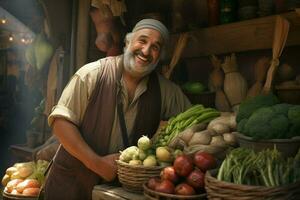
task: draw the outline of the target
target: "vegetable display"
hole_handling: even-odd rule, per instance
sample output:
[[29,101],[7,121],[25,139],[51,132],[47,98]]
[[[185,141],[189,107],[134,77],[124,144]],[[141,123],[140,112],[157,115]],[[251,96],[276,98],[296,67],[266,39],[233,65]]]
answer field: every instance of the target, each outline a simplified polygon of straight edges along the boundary
[[236,137],[232,132],[236,130],[236,126],[235,113],[223,112],[220,116],[210,121],[208,125],[202,123],[194,125],[188,128],[181,132],[175,137],[172,140],[169,145],[169,147],[183,149],[184,153],[188,154],[192,154],[198,151],[206,152],[212,154],[216,157],[222,159],[224,158],[227,150],[233,147],[237,146],[237,142]]
[[168,146],[172,139],[176,137],[182,131],[196,124],[203,124],[203,126],[207,126],[204,124],[209,122],[220,115],[220,112],[213,108],[206,108],[202,105],[198,104],[193,106],[184,112],[179,114],[175,117],[170,118],[166,127],[162,128],[160,133],[158,135],[154,140],[154,145],[155,147],[164,146]]
[[120,160],[129,164],[130,165],[141,165],[150,167],[151,166],[166,166],[171,165],[171,164],[176,156],[174,150],[170,148],[166,147],[158,147],[155,149],[152,144],[151,140],[146,136],[142,136],[142,137],[138,139],[137,146],[131,146],[120,152],[121,153],[119,157]]
[[291,138],[295,136],[300,136],[300,105],[282,104],[278,104],[271,106],[267,107],[263,107],[256,110],[250,115],[248,119],[244,119],[238,123],[238,131],[242,133],[255,139],[282,139]]
[[16,163],[11,167],[7,168],[6,173],[2,179],[2,184],[5,188],[4,189],[5,192],[16,195],[33,196],[38,196],[40,190],[40,186],[44,183],[45,179],[44,174],[49,163],[48,161],[40,160],[36,161],[38,162],[30,162]]
[[294,158],[292,157],[288,158],[284,158],[280,152],[275,148],[271,150],[267,149],[257,153],[250,149],[244,148],[236,148],[230,152],[225,159],[222,164],[220,168],[217,176],[218,180],[240,184],[266,186],[270,187],[283,185],[293,183],[300,180],[300,149],[297,154]]
[[240,104],[238,113],[237,114],[236,119],[237,123],[240,123],[242,120],[247,119],[251,116],[254,111],[260,108],[265,107],[271,106],[279,103],[279,99],[274,95],[271,93],[268,95],[259,95],[249,99],[245,100]]
[[[163,168],[160,174],[160,178],[156,177],[150,178],[147,183],[147,187],[155,191],[169,194],[184,195],[194,195],[198,193],[203,193],[204,189],[204,179],[206,170],[209,170],[217,167],[216,163],[216,159],[210,154],[202,152],[198,152],[194,155],[189,155],[183,154],[179,156],[174,160],[173,165]],[[201,157],[202,159],[198,159]]]

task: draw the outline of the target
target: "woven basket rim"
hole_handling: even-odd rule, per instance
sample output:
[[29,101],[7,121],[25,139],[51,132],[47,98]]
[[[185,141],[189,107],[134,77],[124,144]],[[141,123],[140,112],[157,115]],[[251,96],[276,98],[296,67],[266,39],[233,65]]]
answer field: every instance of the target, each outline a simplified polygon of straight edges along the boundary
[[149,188],[148,188],[146,183],[143,184],[144,192],[145,192],[149,194],[153,194],[158,195],[164,197],[178,199],[195,199],[202,198],[206,197],[206,193],[193,195],[181,195],[171,194],[163,193],[152,190]]
[[128,167],[126,168],[141,169],[146,169],[159,170],[165,168],[162,166],[152,166],[136,165],[129,165],[129,164],[125,162],[120,160],[116,160],[117,164],[121,166]]
[[32,196],[20,194],[13,194],[6,192],[8,191],[3,190],[3,194],[7,196],[8,197],[18,198],[29,199],[29,200],[32,199],[36,199],[39,197],[37,196]]
[[293,183],[285,185],[272,187],[262,186],[247,185],[241,184],[237,184],[229,182],[221,181],[212,176],[210,171],[207,171],[205,175],[205,188],[208,192],[208,188],[213,187],[214,189],[218,188],[219,186],[212,186],[209,181],[217,183],[219,185],[223,185],[219,188],[222,188],[222,191],[225,191],[227,189],[231,189],[237,191],[243,192],[247,192],[251,191],[252,194],[256,192],[258,192],[257,195],[262,196],[263,195],[262,192],[271,193],[276,194],[281,192],[282,191],[290,191],[290,189],[297,188],[299,188],[300,186],[300,180],[297,181]]
[[256,140],[251,137],[250,137],[238,132],[233,132],[233,133],[238,139],[245,140],[251,142],[269,143],[275,142],[276,143],[300,143],[300,137],[298,136],[293,137],[289,139],[268,139]]

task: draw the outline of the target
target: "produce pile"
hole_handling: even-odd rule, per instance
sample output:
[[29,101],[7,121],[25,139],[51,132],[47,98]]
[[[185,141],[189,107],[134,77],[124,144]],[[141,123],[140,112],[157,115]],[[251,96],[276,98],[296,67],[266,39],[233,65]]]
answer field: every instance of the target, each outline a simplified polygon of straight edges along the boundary
[[300,180],[300,149],[295,157],[285,158],[282,155],[276,148],[272,149],[267,149],[257,153],[250,149],[244,148],[236,148],[230,152],[225,159],[222,164],[219,170],[217,178],[218,180],[240,184],[253,185],[273,187],[274,186],[280,186],[288,184],[293,183]]
[[154,147],[164,146],[168,146],[172,139],[176,137],[182,131],[196,124],[202,124],[204,125],[220,115],[220,112],[213,108],[206,108],[202,105],[198,104],[193,106],[184,112],[181,113],[176,116],[169,119],[167,125],[163,128],[162,128],[160,132],[154,140]]
[[16,195],[33,196],[38,196],[38,195],[40,191],[40,186],[44,183],[45,179],[44,174],[48,166],[49,162],[47,161],[41,160],[36,161],[38,162],[30,162],[16,163],[11,167],[7,168],[6,173],[2,179],[2,184],[5,188],[4,189],[5,192]]
[[185,154],[177,156],[172,166],[165,167],[161,172],[159,177],[151,177],[147,183],[147,187],[152,190],[163,193],[181,195],[193,195],[204,192],[204,181],[205,173],[207,170],[215,168],[217,165],[216,159],[210,154],[203,152],[198,152],[191,156],[185,155]]
[[174,150],[167,147],[161,147],[153,148],[151,140],[146,136],[142,136],[138,141],[137,146],[131,146],[120,152],[121,153],[119,159],[120,160],[129,164],[130,165],[142,165],[147,167],[154,166],[167,166],[171,164],[174,159],[174,155],[177,153],[180,153],[180,151],[174,151]]
[[279,104],[277,97],[272,94],[268,95],[260,95],[242,102],[240,106],[238,114],[236,119],[238,124],[238,130],[239,132],[255,139],[286,139],[291,138],[296,136],[300,136],[300,105],[283,104]]
[[220,116],[212,120],[208,123],[202,123],[196,124],[186,129],[181,132],[170,142],[169,147],[173,148],[182,149],[184,153],[188,154],[192,154],[198,151],[208,152],[208,153],[212,154],[219,159],[223,159],[225,156],[227,150],[237,146],[236,136],[231,133],[236,130],[236,126],[235,113],[223,112]]

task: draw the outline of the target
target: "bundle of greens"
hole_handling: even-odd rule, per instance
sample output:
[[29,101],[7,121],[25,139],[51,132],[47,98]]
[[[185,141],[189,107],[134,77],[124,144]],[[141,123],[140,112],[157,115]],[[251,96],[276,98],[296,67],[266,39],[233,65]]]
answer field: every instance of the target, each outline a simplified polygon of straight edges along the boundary
[[206,108],[202,105],[198,104],[193,106],[184,112],[181,113],[176,116],[169,119],[167,125],[163,128],[155,139],[154,142],[154,146],[156,147],[163,146],[167,146],[172,140],[175,137],[182,131],[196,124],[205,123],[207,123],[219,116],[220,116],[220,112],[213,108]]
[[250,149],[244,148],[236,148],[229,153],[226,158],[223,162],[219,170],[217,178],[218,180],[240,184],[253,185],[273,187],[274,186],[279,186],[288,184],[293,183],[300,180],[300,148],[297,154],[294,158],[292,157],[285,159],[279,151],[275,148],[271,150],[267,149],[257,153]]

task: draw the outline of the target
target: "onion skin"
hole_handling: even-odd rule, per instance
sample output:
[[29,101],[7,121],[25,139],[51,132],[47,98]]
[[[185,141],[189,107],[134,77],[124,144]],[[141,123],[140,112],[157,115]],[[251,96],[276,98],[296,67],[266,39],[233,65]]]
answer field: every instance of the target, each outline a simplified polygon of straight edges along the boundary
[[186,177],[192,172],[194,168],[193,161],[189,156],[185,155],[179,155],[175,160],[173,165],[176,172],[179,176]]

